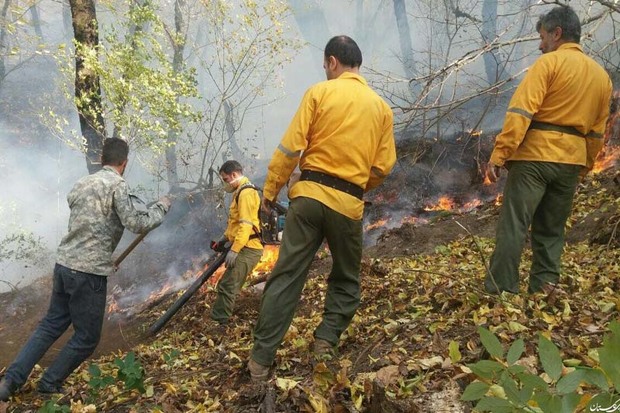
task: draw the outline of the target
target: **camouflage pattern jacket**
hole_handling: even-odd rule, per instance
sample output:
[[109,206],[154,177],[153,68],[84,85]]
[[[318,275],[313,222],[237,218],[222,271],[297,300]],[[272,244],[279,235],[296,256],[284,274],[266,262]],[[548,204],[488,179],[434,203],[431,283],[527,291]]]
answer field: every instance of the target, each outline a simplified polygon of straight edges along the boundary
[[119,242],[125,228],[135,233],[139,233],[150,230],[160,225],[168,209],[159,201],[145,211],[137,210],[130,199],[127,184],[120,174],[111,166],[105,166],[95,174],[86,176],[77,181],[67,197],[70,210],[68,233],[62,240],[58,248],[57,263],[66,267],[77,271],[106,276],[113,272],[112,254]]

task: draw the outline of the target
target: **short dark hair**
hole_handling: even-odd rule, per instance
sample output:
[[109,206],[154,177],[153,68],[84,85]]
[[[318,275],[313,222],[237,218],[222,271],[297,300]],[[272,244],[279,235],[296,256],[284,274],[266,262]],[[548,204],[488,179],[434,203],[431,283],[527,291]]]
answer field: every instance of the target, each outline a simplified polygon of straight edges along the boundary
[[329,40],[325,48],[324,57],[327,60],[330,56],[334,56],[341,64],[350,67],[359,67],[362,63],[362,53],[355,41],[346,35],[340,35],[334,37]]
[[122,139],[118,138],[108,138],[104,140],[102,151],[101,161],[103,165],[117,166],[123,163],[128,158],[129,148],[127,142]]
[[243,169],[241,165],[238,161],[233,160],[229,160],[224,163],[219,169],[219,173],[224,173],[228,175],[233,174],[231,173],[236,172],[243,173]]
[[562,39],[572,42],[579,43],[581,35],[581,24],[578,16],[572,8],[568,6],[562,5],[555,7],[547,13],[540,16],[536,26],[536,30],[539,31],[543,28],[546,32],[550,32],[559,26],[562,30]]

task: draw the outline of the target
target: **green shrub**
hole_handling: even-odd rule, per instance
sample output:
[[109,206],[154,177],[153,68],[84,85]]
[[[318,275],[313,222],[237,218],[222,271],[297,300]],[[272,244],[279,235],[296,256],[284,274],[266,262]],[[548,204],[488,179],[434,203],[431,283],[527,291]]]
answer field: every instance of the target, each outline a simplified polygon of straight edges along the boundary
[[[609,324],[611,333],[604,337],[602,347],[598,349],[599,367],[584,367],[578,366],[573,369],[565,368],[559,349],[543,335],[539,335],[537,350],[540,363],[547,377],[531,373],[523,366],[517,363],[524,354],[525,346],[523,339],[514,341],[506,354],[501,343],[493,333],[482,327],[478,328],[482,344],[493,360],[483,360],[468,366],[477,377],[465,390],[461,399],[465,401],[477,402],[475,410],[483,412],[489,411],[494,413],[515,412],[571,413],[587,405],[590,411],[620,411],[620,323],[616,321]],[[617,403],[617,409],[613,410]]]

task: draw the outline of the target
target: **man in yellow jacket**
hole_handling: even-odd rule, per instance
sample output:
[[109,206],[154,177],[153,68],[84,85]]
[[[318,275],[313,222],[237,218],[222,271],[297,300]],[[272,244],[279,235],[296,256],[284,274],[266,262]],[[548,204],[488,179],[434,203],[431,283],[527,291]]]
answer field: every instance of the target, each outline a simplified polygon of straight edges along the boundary
[[247,277],[258,263],[262,255],[263,247],[260,239],[258,214],[260,206],[260,197],[248,178],[244,176],[241,164],[233,160],[228,160],[222,165],[219,171],[220,176],[224,183],[224,189],[233,195],[229,211],[227,227],[223,236],[217,241],[211,242],[211,248],[219,252],[226,243],[231,243],[230,249],[227,253],[225,260],[226,269],[217,286],[217,296],[212,308],[211,318],[222,325],[226,325],[233,312],[235,300]]
[[580,178],[592,169],[597,155],[604,145],[604,135],[612,90],[610,78],[600,65],[584,54],[579,44],[581,32],[580,21],[575,12],[568,6],[557,6],[540,18],[536,26],[541,38],[539,48],[543,54],[532,66],[511,99],[502,130],[497,137],[487,171],[492,181],[496,181],[502,166],[509,170],[496,235],[496,245],[485,281],[485,288],[489,293],[519,292],[519,264],[528,229],[531,225],[532,260],[529,281],[529,292],[552,292],[559,280],[561,255],[564,243],[564,229],[571,210],[573,197]]
[[306,91],[299,108],[271,160],[263,194],[263,208],[268,209],[297,166],[302,170],[299,180],[290,187],[288,194],[291,201],[287,216],[278,260],[264,289],[259,317],[254,330],[254,344],[248,366],[252,379],[265,380],[278,348],[292,321],[313,257],[325,238],[333,257],[333,267],[329,277],[322,321],[314,333],[314,353],[332,353],[339,341],[341,333],[347,328],[359,305],[360,297],[360,269],[362,249],[362,236],[363,194],[381,183],[391,170],[396,160],[392,110],[368,85],[359,72],[362,56],[357,44],[348,36],[336,36],[326,44],[323,66],[328,80],[317,84]]

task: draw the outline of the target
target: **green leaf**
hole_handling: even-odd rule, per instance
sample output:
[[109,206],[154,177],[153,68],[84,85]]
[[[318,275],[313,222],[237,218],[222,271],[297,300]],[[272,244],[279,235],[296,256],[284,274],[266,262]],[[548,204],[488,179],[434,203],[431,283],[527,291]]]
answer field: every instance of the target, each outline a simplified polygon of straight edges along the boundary
[[459,343],[453,340],[449,343],[449,357],[453,364],[457,363],[461,360],[462,356],[459,350]]
[[514,404],[519,405],[524,404],[529,400],[522,400],[519,391],[517,383],[508,375],[504,375],[500,381],[500,385],[503,387],[506,396],[508,400]]
[[611,334],[606,335],[603,339],[603,346],[598,349],[601,370],[602,369],[612,382],[618,392],[620,392],[620,330],[620,323],[616,321],[612,321],[609,326]]
[[597,369],[587,369],[586,373],[584,378],[587,384],[593,385],[597,387],[603,391],[607,391],[609,388],[609,384],[605,375],[601,370]]
[[547,383],[540,377],[536,375],[528,373],[517,374],[517,378],[525,385],[529,386],[534,389],[538,390],[547,391],[549,387]]
[[524,384],[523,383],[521,390],[519,390],[519,399],[527,403],[532,397],[534,389],[532,385]]
[[547,392],[543,392],[535,395],[534,399],[538,404],[541,409],[544,413],[557,413],[561,411],[562,405],[562,401],[558,396],[552,395]]
[[525,349],[524,340],[522,339],[518,339],[511,345],[507,354],[507,361],[509,365],[511,365],[518,361]]
[[512,374],[519,374],[527,372],[527,369],[523,366],[515,364],[514,364],[510,366],[509,366],[507,370]]
[[483,327],[478,327],[478,331],[483,345],[490,355],[498,359],[502,359],[504,354],[503,348],[500,342],[494,334],[488,330]]
[[467,386],[461,397],[461,400],[466,401],[472,401],[477,400],[481,398],[485,395],[488,390],[490,386],[484,382],[474,381]]
[[557,347],[549,340],[542,335],[539,335],[539,344],[538,342],[539,357],[542,365],[545,371],[553,381],[557,381],[561,376],[563,365],[560,353]]
[[98,365],[94,364],[90,364],[88,368],[88,370],[89,374],[93,377],[97,377],[101,376],[101,370]]
[[582,369],[576,369],[560,379],[557,384],[556,389],[559,395],[565,395],[574,392],[581,383],[585,378],[586,372]]
[[482,360],[474,364],[468,365],[468,366],[472,371],[473,373],[482,378],[489,379],[493,379],[499,372],[503,370],[503,366],[499,363],[494,361],[488,360]]
[[574,413],[581,399],[581,395],[575,393],[571,393],[573,394],[568,394],[561,398],[561,413]]
[[486,412],[486,411],[496,413],[511,413],[514,409],[511,403],[507,400],[495,397],[485,397],[476,405],[475,409],[479,411]]

